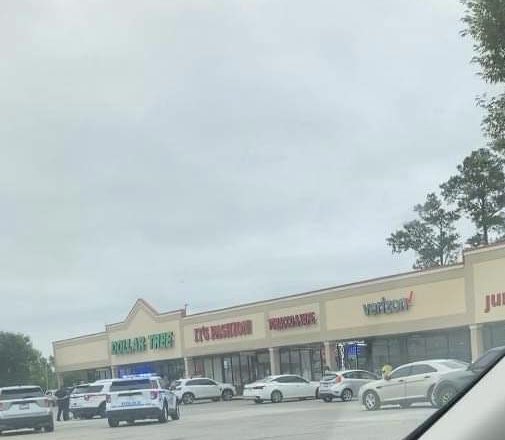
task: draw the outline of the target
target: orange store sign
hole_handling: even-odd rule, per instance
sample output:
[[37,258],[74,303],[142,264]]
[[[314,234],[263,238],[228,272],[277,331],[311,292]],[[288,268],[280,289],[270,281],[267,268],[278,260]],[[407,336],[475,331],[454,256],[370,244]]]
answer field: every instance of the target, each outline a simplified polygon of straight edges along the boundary
[[232,338],[252,334],[253,325],[252,324],[252,320],[243,320],[245,321],[240,321],[210,326],[203,326],[194,328],[194,338],[195,342],[202,342],[212,340],[216,340]]

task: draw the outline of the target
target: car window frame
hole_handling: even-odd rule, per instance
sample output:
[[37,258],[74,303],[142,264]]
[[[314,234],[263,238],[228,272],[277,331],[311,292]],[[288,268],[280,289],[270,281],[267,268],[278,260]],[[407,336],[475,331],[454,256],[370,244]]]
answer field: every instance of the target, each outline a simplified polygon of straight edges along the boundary
[[[436,369],[436,368],[428,364],[417,364],[411,366],[411,372],[410,376],[425,374],[430,374],[435,373],[440,371]],[[415,369],[421,367],[425,367],[430,369],[433,371],[428,371],[416,372]]]
[[[410,365],[408,366],[403,366],[399,367],[392,372],[390,376],[390,379],[400,379],[405,377],[409,377],[411,375],[410,373],[412,369],[412,366]],[[404,370],[402,369],[408,370],[409,373],[401,376],[395,377],[394,378],[394,374],[402,370]]]

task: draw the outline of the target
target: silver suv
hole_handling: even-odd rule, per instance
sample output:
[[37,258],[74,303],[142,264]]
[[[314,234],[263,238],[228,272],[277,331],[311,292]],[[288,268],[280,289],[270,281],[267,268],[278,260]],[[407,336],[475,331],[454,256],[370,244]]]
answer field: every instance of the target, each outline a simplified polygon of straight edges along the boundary
[[10,430],[32,428],[39,431],[43,428],[47,432],[52,432],[54,429],[54,423],[52,407],[50,399],[45,396],[41,388],[37,386],[15,386],[0,388],[0,432]]
[[365,370],[341,370],[343,371],[331,372],[326,372],[319,385],[319,397],[326,402],[331,402],[335,398],[339,398],[343,401],[349,401],[358,396],[360,388],[370,382],[379,379],[375,374]]

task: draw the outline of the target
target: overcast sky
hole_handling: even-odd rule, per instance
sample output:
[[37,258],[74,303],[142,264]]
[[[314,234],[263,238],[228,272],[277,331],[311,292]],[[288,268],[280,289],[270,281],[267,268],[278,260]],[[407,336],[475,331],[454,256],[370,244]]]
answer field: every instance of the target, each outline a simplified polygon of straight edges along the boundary
[[449,176],[466,153],[483,143],[479,127],[481,115],[473,100],[484,89],[471,64],[472,41],[460,38],[462,7],[457,0],[392,0],[352,2],[329,0],[167,0],[161,1],[3,0],[0,12],[0,243],[0,329],[28,333],[42,352],[51,353],[51,340],[104,330],[104,325],[124,318],[139,295],[162,311],[189,305],[192,312],[326,287],[409,270],[414,256],[392,256],[384,239],[412,215],[412,207]]

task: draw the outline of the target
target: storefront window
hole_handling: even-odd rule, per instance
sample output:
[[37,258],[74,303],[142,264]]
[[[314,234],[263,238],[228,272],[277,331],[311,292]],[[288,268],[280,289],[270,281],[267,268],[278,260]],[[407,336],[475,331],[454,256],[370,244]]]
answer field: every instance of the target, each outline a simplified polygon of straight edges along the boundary
[[283,374],[287,374],[291,373],[290,370],[290,360],[289,349],[280,349],[280,373]]
[[446,357],[449,351],[448,346],[448,339],[447,335],[440,334],[438,335],[434,335],[426,337],[426,350],[431,358],[442,358]]
[[240,386],[242,382],[241,377],[240,362],[240,358],[238,354],[232,356],[232,381],[233,385],[238,386]]
[[222,361],[221,357],[213,357],[213,373],[214,375],[212,377],[213,379],[221,382],[224,381],[223,374]]
[[427,359],[426,350],[426,339],[421,336],[416,334],[417,335],[412,335],[407,337],[407,343],[408,361],[411,362]]
[[205,377],[214,378],[213,364],[211,356],[206,358],[204,358],[204,375]]
[[485,325],[483,329],[484,343],[485,351],[491,348],[505,345],[505,323],[501,322],[499,323],[489,324]]
[[387,340],[382,339],[378,340],[374,340],[372,344],[372,364],[370,368],[371,370],[376,372],[381,370],[382,366],[389,363],[388,343]]
[[403,362],[402,355],[401,338],[393,338],[388,341],[389,364],[394,367],[401,365]]
[[268,376],[271,374],[270,363],[270,356],[268,352],[262,352],[257,355],[257,368],[256,379],[260,379]]
[[318,349],[313,349],[311,353],[312,359],[311,358],[312,364],[312,380],[316,380],[317,381],[321,379],[322,375],[322,358],[324,351],[325,350],[321,347]]
[[232,383],[233,381],[231,358],[232,357],[223,357],[223,366],[224,378],[224,382],[228,383]]
[[301,376],[307,379],[307,380],[311,380],[312,378],[311,354],[311,350],[303,350],[300,352],[301,358]]

